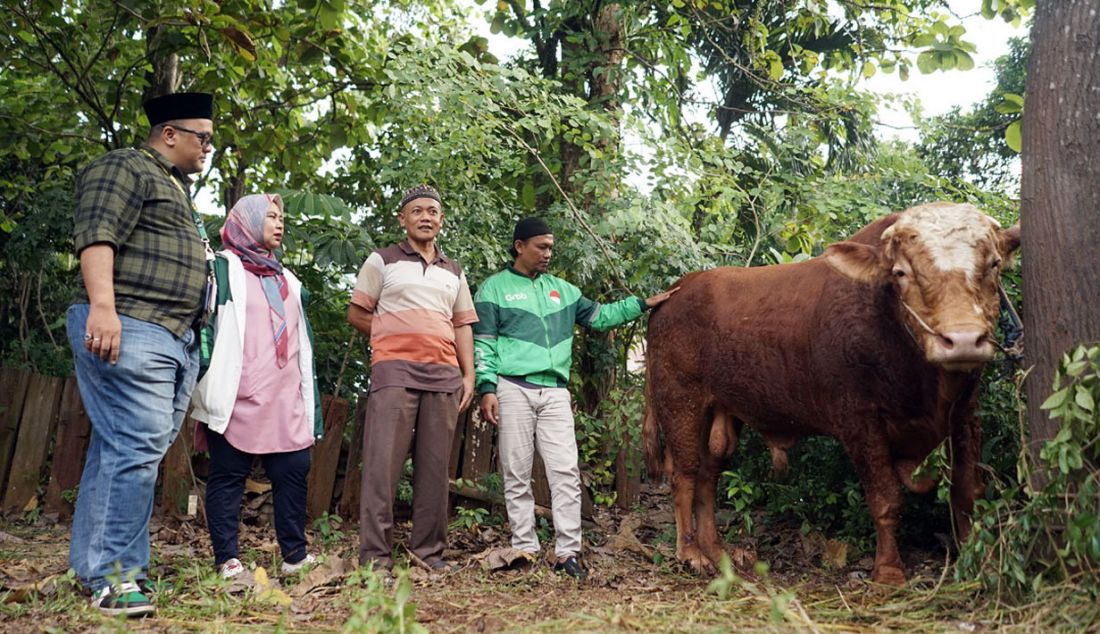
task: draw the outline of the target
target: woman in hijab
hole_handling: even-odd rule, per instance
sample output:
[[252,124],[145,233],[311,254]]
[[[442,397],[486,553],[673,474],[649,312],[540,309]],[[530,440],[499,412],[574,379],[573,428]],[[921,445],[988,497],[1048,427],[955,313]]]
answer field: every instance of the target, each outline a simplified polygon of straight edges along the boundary
[[224,249],[215,258],[216,310],[203,338],[204,347],[212,340],[209,365],[194,391],[192,419],[199,421],[196,448],[201,450],[204,435],[211,456],[206,493],[206,514],[216,565],[225,579],[236,575],[245,569],[239,558],[238,535],[242,493],[254,459],[258,456],[272,485],[276,534],[282,557],[282,573],[293,573],[316,560],[308,553],[305,533],[307,481],[310,464],[310,449],[321,428],[319,400],[315,387],[311,335],[304,308],[309,298],[296,277],[278,261],[275,252],[283,238],[283,202],[279,196],[263,194],[244,196],[231,208],[221,232]]

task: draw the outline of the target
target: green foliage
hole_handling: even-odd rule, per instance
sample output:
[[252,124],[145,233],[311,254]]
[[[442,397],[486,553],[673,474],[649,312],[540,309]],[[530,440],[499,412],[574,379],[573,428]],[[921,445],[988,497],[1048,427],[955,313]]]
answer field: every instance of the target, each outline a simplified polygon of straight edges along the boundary
[[396,499],[401,502],[408,504],[412,503],[414,493],[412,481],[413,469],[412,458],[406,458],[402,470],[402,474],[397,486]]
[[312,527],[319,535],[323,550],[328,551],[338,546],[344,539],[345,535],[341,529],[343,522],[341,517],[326,511],[318,518],[313,521]]
[[965,112],[957,108],[944,115],[922,121],[922,140],[918,146],[920,155],[925,159],[932,173],[945,177],[964,180],[983,188],[1011,192],[1018,188],[1016,161],[1020,149],[1019,142],[1026,68],[1031,46],[1026,40],[1015,38],[1009,41],[1010,53],[995,60],[996,86],[986,98]]
[[752,511],[762,497],[763,488],[744,479],[739,471],[725,471],[720,475],[721,491],[724,491],[726,500],[734,514],[741,519],[741,530],[733,529],[738,532],[742,531],[748,535],[752,534],[754,525]]
[[1020,454],[1020,483],[1004,488],[998,497],[978,501],[971,536],[960,553],[957,574],[962,579],[977,579],[989,590],[1012,597],[1036,595],[1059,582],[1070,581],[1091,595],[1094,601],[1100,597],[1100,482],[1100,417],[1096,404],[1100,396],[1100,345],[1078,347],[1064,355],[1054,381],[1053,392],[1041,407],[1061,422],[1058,434],[1042,446],[1037,473],[1033,473],[1026,451]]
[[360,567],[348,578],[348,585],[366,587],[351,600],[351,613],[341,630],[344,634],[364,634],[381,632],[399,634],[426,634],[429,630],[416,621],[415,604],[410,601],[412,586],[407,570],[398,571],[393,587],[393,594],[389,595],[381,575],[366,567]]
[[486,522],[490,515],[490,510],[483,508],[467,508],[463,506],[457,506],[454,510],[455,518],[450,522],[449,527],[452,530],[474,530]]
[[644,409],[644,398],[639,375],[628,375],[627,380],[613,387],[607,398],[601,401],[599,412],[595,416],[579,410],[575,415],[575,424],[580,461],[583,466],[584,479],[595,504],[610,506],[615,503],[616,495],[614,488],[617,455],[625,449],[628,469],[640,474],[640,429],[637,423],[642,417]]
[[0,158],[0,174],[17,174],[27,186],[11,198],[0,197],[0,211],[13,222],[10,232],[0,232],[0,335],[0,357],[9,365],[31,368],[41,373],[58,376],[71,375],[72,365],[65,327],[65,311],[75,292],[77,260],[72,256],[72,181],[59,176],[51,180],[45,177],[46,170],[39,165]]

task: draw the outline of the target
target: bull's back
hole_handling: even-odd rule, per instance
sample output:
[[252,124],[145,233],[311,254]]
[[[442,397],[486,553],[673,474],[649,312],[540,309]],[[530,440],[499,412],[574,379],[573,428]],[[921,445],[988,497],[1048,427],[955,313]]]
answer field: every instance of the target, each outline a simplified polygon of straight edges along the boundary
[[708,404],[717,405],[757,428],[786,434],[831,433],[821,410],[831,397],[840,371],[834,365],[847,363],[843,357],[853,321],[865,321],[867,311],[853,282],[834,272],[822,259],[814,259],[803,263],[751,268],[722,268],[690,274],[680,281],[681,289],[652,316],[648,336],[648,351],[655,398],[674,397],[674,391],[706,391]]

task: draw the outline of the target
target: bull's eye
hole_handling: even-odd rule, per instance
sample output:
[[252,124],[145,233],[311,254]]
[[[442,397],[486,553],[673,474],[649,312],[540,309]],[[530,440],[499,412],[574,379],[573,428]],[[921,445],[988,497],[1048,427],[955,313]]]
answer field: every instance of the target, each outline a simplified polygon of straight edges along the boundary
[[1001,260],[998,258],[992,262],[991,269],[995,271],[999,269],[1001,265]]
[[905,271],[899,268],[897,268],[893,270],[893,274],[896,278],[900,279],[905,277],[906,275]]

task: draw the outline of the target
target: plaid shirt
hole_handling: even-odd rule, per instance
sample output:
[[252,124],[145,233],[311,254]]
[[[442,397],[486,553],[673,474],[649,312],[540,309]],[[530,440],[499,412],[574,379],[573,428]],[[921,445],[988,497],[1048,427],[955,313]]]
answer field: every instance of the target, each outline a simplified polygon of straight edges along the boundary
[[[90,245],[105,242],[115,250],[114,277],[115,308],[119,313],[163,326],[177,336],[182,336],[198,317],[206,278],[204,252],[192,215],[189,193],[190,180],[170,162],[150,147],[144,148],[156,161],[135,148],[112,151],[88,165],[77,179],[74,239],[77,254]],[[88,295],[81,275],[77,303],[88,303]],[[180,183],[183,192],[168,180],[168,172]]]

